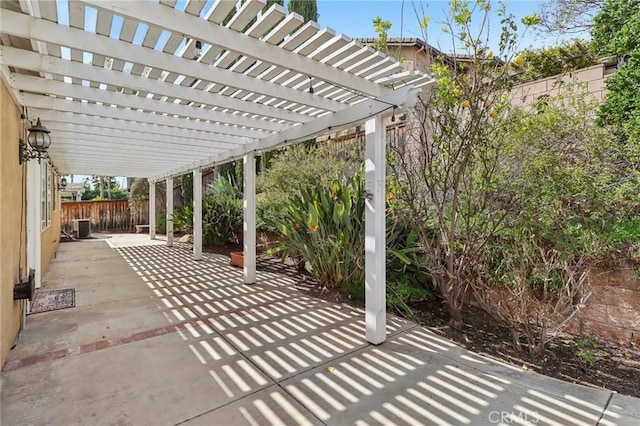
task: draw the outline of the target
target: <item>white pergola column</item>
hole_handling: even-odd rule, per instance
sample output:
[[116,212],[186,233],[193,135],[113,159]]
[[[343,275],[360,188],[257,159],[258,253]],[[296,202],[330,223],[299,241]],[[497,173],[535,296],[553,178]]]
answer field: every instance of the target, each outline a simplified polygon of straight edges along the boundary
[[255,158],[254,153],[248,153],[243,157],[244,169],[243,207],[244,215],[243,235],[244,249],[244,280],[246,284],[252,284],[256,282],[256,221],[255,212],[256,208],[255,193]]
[[198,260],[202,259],[202,172],[200,168],[193,170],[193,259]]
[[365,122],[365,180],[367,195],[365,217],[365,274],[366,338],[370,343],[377,344],[384,342],[386,335],[386,222],[385,217],[386,213],[385,172],[386,130],[381,114]]
[[149,181],[149,195],[148,208],[149,230],[150,238],[155,240],[156,236],[156,186],[156,182]]
[[[42,228],[41,219],[42,212],[41,193],[41,164],[34,160],[27,162],[27,203],[26,207],[27,215],[27,268],[35,269],[35,287],[40,289],[42,281],[41,260],[41,232]],[[22,275],[26,277],[29,271],[27,269]]]
[[168,177],[166,180],[166,238],[167,236],[166,244],[169,248],[173,246],[173,224],[172,217],[174,208],[173,205],[173,177]]

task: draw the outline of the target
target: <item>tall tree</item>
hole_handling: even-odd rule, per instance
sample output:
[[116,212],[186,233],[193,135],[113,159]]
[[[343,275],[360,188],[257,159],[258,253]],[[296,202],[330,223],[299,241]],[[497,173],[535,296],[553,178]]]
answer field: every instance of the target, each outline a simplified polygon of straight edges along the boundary
[[[390,172],[398,181],[389,186],[398,188],[397,201],[405,204],[425,255],[426,266],[449,311],[452,326],[461,327],[462,311],[475,264],[487,242],[500,226],[510,199],[497,197],[501,190],[497,183],[503,170],[499,155],[504,144],[504,112],[508,106],[508,94],[514,82],[510,75],[522,65],[522,58],[516,55],[519,35],[516,19],[503,6],[495,12],[502,22],[499,46],[495,53],[489,50],[489,20],[492,14],[490,0],[465,1],[451,0],[446,22],[440,29],[448,35],[454,48],[454,62],[463,54],[470,62],[452,64],[445,57],[435,57],[431,71],[438,84],[423,94],[408,119],[404,138],[391,143]],[[536,24],[537,17],[531,16],[522,19],[525,28]],[[424,31],[428,30],[428,19],[423,19],[420,24]]]
[[600,10],[605,0],[548,0],[540,5],[538,13],[541,19],[540,25],[538,28],[538,33],[562,35],[568,33],[578,33],[588,31],[593,24],[593,18]]
[[620,142],[622,148],[632,162],[638,164],[640,157],[640,98],[638,94],[640,90],[640,26],[640,0],[605,0],[601,12],[595,17],[592,31],[593,47],[598,54],[605,55],[615,55],[618,59],[618,72],[607,79],[606,86],[609,92],[600,110],[599,118],[601,123],[613,126],[614,131]]
[[262,11],[263,13],[269,10],[273,4],[278,4],[282,6],[284,6],[284,0],[267,0],[266,4]]
[[317,5],[316,0],[289,0],[288,5],[288,9],[290,13],[296,12],[301,15],[304,19],[304,23],[311,21],[317,21],[318,19]]

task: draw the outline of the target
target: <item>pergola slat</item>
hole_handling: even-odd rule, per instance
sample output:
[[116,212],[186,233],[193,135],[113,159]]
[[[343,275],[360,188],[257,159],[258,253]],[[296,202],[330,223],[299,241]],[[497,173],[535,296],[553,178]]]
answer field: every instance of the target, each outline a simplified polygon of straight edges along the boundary
[[306,56],[310,54],[317,49],[323,46],[328,42],[332,40],[336,35],[335,31],[329,28],[325,28],[316,33],[316,34],[294,50],[295,53]]
[[39,7],[40,16],[44,19],[49,20],[47,21],[57,22],[58,19],[56,2],[52,1],[47,1],[38,3]]
[[156,146],[167,148],[175,148],[176,143],[180,145],[182,149],[189,150],[198,150],[209,151],[213,149],[218,150],[227,149],[242,142],[240,141],[236,144],[222,143],[204,140],[194,140],[166,135],[167,134],[147,133],[140,131],[119,130],[101,127],[97,127],[81,124],[75,124],[56,122],[49,122],[47,128],[52,131],[56,130],[62,134],[74,134],[93,135],[106,137],[110,137],[115,140],[115,145],[119,144],[118,140],[122,140],[124,143],[129,144],[134,140],[136,145],[142,145],[152,148]]
[[185,143],[194,143],[207,144],[214,146],[227,147],[247,142],[246,138],[237,136],[217,134],[212,134],[206,131],[172,127],[168,125],[162,125],[138,122],[101,116],[59,111],[53,111],[32,107],[31,110],[37,116],[48,122],[57,123],[62,125],[81,126],[86,126],[98,129],[109,129],[116,132],[121,130],[127,132],[140,132],[144,134],[148,134],[153,138],[157,140],[163,140],[163,135],[178,144]]
[[238,31],[243,31],[248,24],[254,19],[256,18],[256,14],[266,5],[266,0],[246,0],[242,5],[240,9],[232,18],[227,25],[228,28]]
[[292,33],[296,28],[300,27],[303,23],[303,19],[300,14],[295,13],[290,14],[264,37],[263,40],[267,42],[275,45],[279,44],[284,40],[286,36]]
[[[102,105],[84,103],[60,98],[55,98],[25,93],[22,95],[24,106],[32,108],[47,109],[52,109],[65,112],[72,112],[78,114],[85,114],[118,119],[119,118],[126,120],[169,126],[171,127],[211,132],[213,138],[217,134],[243,137],[246,138],[256,138],[258,133],[238,127],[216,125],[202,121],[192,120],[165,115],[139,111],[135,110],[118,108]],[[265,135],[270,134],[267,132],[260,132]]]
[[70,97],[92,101],[98,103],[127,107],[138,110],[153,111],[157,113],[185,117],[218,123],[226,123],[236,126],[274,131],[282,127],[277,123],[249,118],[236,115],[203,110],[203,109],[145,98],[116,92],[111,92],[78,85],[48,80],[40,78],[14,74],[13,87],[25,91],[32,91],[48,93],[60,97]]
[[151,67],[160,68],[178,75],[190,75],[194,77],[232,87],[249,87],[254,92],[322,108],[333,111],[341,109],[344,105],[298,91],[275,86],[267,82],[227,70],[217,69],[214,74],[209,66],[193,61],[186,61],[174,56],[169,56],[153,50],[131,45],[124,45],[118,41],[68,28],[64,31],[54,24],[32,18],[28,16],[6,11],[0,17],[3,31],[22,37],[31,37],[37,40],[44,40],[48,39],[61,45],[72,46],[90,46],[93,52],[114,58],[112,69],[122,70],[124,64],[121,59],[127,58],[132,62],[139,62]]
[[199,16],[200,13],[203,8],[207,2],[207,0],[190,0],[185,9],[185,12],[190,14],[192,15]]
[[209,12],[204,18],[211,22],[218,24],[222,23],[231,11],[235,9],[236,2],[232,1],[217,0]]
[[[373,83],[312,60],[301,55],[278,48],[246,36],[239,42],[237,33],[231,29],[220,26],[211,25],[202,19],[197,18],[154,3],[130,2],[115,3],[98,0],[83,0],[88,4],[99,9],[111,10],[129,18],[136,17],[149,25],[163,26],[173,32],[180,33],[192,38],[196,38],[211,44],[215,44],[227,50],[275,64],[286,64],[289,69],[310,74],[314,77],[348,86],[357,91],[373,96],[383,95],[386,91]],[[323,30],[318,38],[323,39],[331,34],[332,30]],[[247,8],[257,3],[253,2],[247,2],[242,6]],[[303,44],[307,44],[308,38]]]
[[85,12],[85,5],[81,3],[76,3],[78,2],[73,3],[69,2],[69,23],[70,27],[74,28],[78,28],[80,29],[84,28]]
[[100,35],[104,35],[108,36],[110,34],[113,18],[113,14],[109,12],[104,11],[100,11],[97,15],[96,33]]
[[[65,142],[64,147],[57,148],[53,148],[51,152],[53,153],[57,152],[61,153],[65,151],[71,155],[75,155],[75,151],[80,151],[86,154],[94,153],[99,153],[103,156],[108,155],[115,157],[121,156],[133,158],[140,157],[144,158],[149,152],[149,147],[136,144],[122,144],[123,140],[117,141],[113,138],[93,135],[67,134],[62,133],[58,138],[64,138]],[[154,155],[161,159],[174,160],[174,162],[187,161],[192,161],[205,155],[210,155],[222,151],[217,149],[205,150],[184,150],[177,154],[170,148],[165,148],[160,146],[154,149]]]
[[281,6],[277,4],[274,4],[246,31],[246,34],[255,38],[260,38],[264,36],[267,31],[269,31],[285,18],[286,14],[285,9]]

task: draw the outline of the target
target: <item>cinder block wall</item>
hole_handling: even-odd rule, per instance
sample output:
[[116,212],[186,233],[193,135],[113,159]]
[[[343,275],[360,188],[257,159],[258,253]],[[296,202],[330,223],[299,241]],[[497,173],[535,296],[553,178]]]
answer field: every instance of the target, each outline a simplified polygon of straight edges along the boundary
[[621,266],[608,269],[601,269],[593,271],[590,278],[593,293],[583,309],[569,325],[567,332],[576,335],[593,335],[599,340],[621,345],[634,344],[640,347],[640,281],[635,275],[633,266]]
[[616,71],[601,64],[594,66],[568,73],[550,77],[516,86],[512,91],[512,104],[522,106],[533,105],[538,102],[541,96],[552,96],[556,95],[560,92],[563,85],[568,84],[582,83],[586,84],[588,90],[599,102],[603,100],[606,92],[605,83],[607,77]]

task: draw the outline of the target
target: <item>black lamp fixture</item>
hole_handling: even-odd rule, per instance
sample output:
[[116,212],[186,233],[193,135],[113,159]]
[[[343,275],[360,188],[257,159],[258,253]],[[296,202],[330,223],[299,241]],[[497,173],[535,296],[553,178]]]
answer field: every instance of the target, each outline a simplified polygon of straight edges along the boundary
[[51,143],[50,131],[46,127],[41,124],[40,118],[38,118],[36,125],[32,125],[28,130],[29,133],[27,138],[28,144],[21,137],[19,140],[19,165],[29,160],[37,158],[39,163],[41,159],[47,151]]
[[195,55],[193,59],[194,60],[195,60],[199,59],[202,53],[202,43],[200,40],[196,40],[195,45]]
[[58,189],[62,191],[66,189],[67,185],[67,180],[65,176],[62,176],[59,182],[59,187]]
[[308,93],[313,94],[314,94],[314,89],[312,83],[312,77],[309,77],[309,88]]

